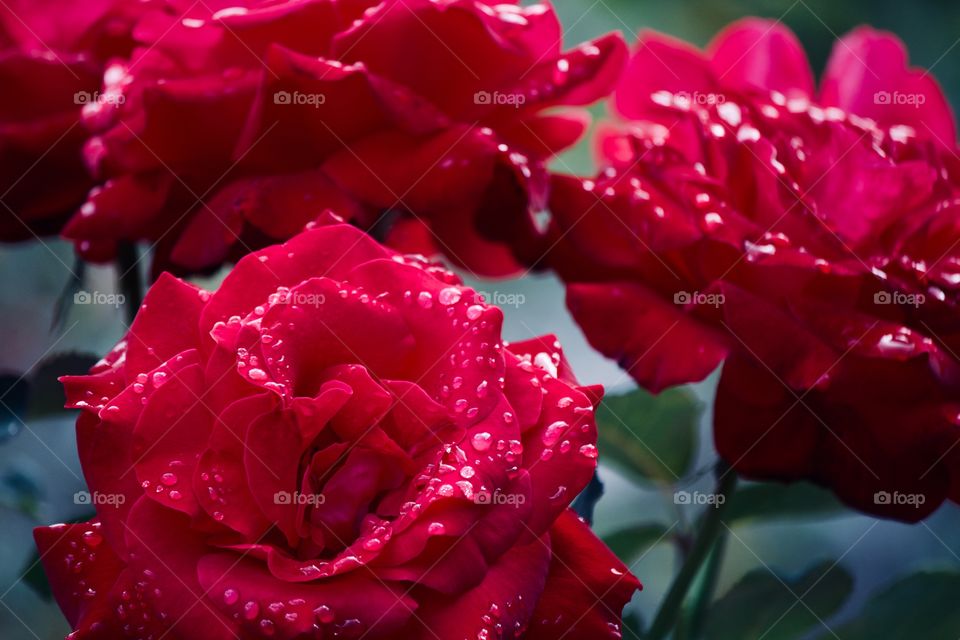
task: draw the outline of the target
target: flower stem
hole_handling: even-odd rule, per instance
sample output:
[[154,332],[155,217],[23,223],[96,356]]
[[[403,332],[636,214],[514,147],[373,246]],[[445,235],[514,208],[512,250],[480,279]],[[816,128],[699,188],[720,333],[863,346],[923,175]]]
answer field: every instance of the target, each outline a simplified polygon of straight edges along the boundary
[[704,622],[715,591],[724,557],[729,532],[724,529],[719,533],[711,550],[704,569],[695,588],[686,621],[687,621],[691,638],[697,638],[701,637]]
[[121,293],[125,296],[124,305],[127,325],[132,324],[142,303],[143,295],[143,287],[139,264],[139,256],[135,243],[120,243],[117,251],[116,266],[118,277],[118,283]]
[[684,600],[691,585],[714,546],[719,535],[724,529],[722,518],[736,485],[737,475],[721,461],[716,470],[718,480],[715,492],[718,497],[716,506],[707,510],[701,528],[685,561],[667,593],[646,636],[646,640],[663,640],[677,624]]

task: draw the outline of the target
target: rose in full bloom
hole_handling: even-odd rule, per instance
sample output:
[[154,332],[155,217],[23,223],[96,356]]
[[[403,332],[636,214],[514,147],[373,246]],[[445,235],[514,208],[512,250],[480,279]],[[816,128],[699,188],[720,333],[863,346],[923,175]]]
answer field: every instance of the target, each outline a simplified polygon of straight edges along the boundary
[[578,385],[552,336],[506,346],[500,338],[502,314],[438,265],[393,253],[352,226],[321,226],[241,259],[214,294],[165,274],[152,287],[127,337],[86,376],[64,378],[70,406],[82,409],[77,428],[81,461],[98,515],[89,523],[39,528],[35,534],[55,595],[79,638],[465,638],[590,639],[619,636],[620,612],[639,584],[568,506],[593,475],[597,457],[594,409],[602,390]]
[[0,112],[0,241],[14,241],[57,233],[68,218],[83,202],[93,183],[83,161],[82,148],[88,134],[81,121],[85,105],[96,103],[105,66],[110,57],[128,54],[132,47],[130,32],[138,3],[123,3],[107,0],[80,3],[57,0],[11,0],[0,4],[0,81],[4,94]]
[[603,171],[593,180],[558,176],[551,201],[558,247],[551,261],[568,282],[568,305],[594,347],[618,361],[641,385],[653,390],[702,379],[723,363],[716,402],[715,439],[720,455],[747,477],[779,480],[809,479],[832,488],[844,501],[866,512],[908,520],[922,519],[946,499],[960,499],[960,448],[956,448],[960,409],[960,289],[960,197],[953,117],[932,76],[907,67],[904,47],[892,36],[861,27],[836,45],[818,95],[803,52],[793,35],[781,25],[752,19],[730,27],[703,52],[653,33],[644,36],[615,95],[616,109],[625,120],[607,127],[598,140]]
[[328,207],[388,239],[395,246],[425,254],[441,250],[452,260],[486,274],[504,274],[519,268],[504,240],[534,236],[549,184],[545,163],[553,154],[572,145],[585,129],[585,115],[579,111],[553,112],[552,107],[585,105],[605,96],[612,89],[628,51],[616,33],[561,52],[561,27],[552,7],[468,0],[319,0],[241,3],[227,7],[171,0],[153,5],[135,29],[141,46],[105,80],[105,91],[114,91],[126,99],[120,108],[87,112],[87,125],[96,132],[85,148],[87,162],[102,182],[65,230],[87,259],[110,259],[119,240],[156,243],[156,267],[185,272],[207,270],[265,244],[290,238]]

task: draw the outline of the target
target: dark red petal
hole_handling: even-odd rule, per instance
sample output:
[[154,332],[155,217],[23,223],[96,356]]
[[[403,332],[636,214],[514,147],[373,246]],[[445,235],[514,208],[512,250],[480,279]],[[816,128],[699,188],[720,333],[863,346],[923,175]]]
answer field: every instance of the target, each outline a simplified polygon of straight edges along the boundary
[[201,507],[215,520],[241,533],[249,540],[256,540],[273,524],[260,511],[248,483],[246,470],[243,463],[245,440],[250,425],[265,414],[277,408],[278,400],[274,394],[264,393],[259,395],[242,398],[230,405],[218,416],[209,440],[209,447],[200,457],[194,475],[194,489]]
[[537,604],[525,640],[552,640],[561,636],[573,640],[590,640],[620,637],[621,617],[622,609],[642,585],[629,571],[572,511],[567,511],[559,517],[549,536],[553,556],[545,589]]
[[268,634],[279,640],[291,640],[312,634],[315,624],[329,634],[355,633],[359,636],[372,628],[371,637],[387,637],[408,621],[417,609],[417,601],[405,594],[406,586],[384,584],[363,568],[347,575],[308,583],[290,583],[274,578],[261,563],[234,553],[209,553],[200,560],[198,568],[199,581],[208,594],[209,603],[226,617],[236,616],[245,636],[258,637]]
[[836,106],[862,117],[872,118],[883,126],[891,126],[901,124],[910,126],[922,137],[930,137],[939,144],[952,149],[956,142],[956,131],[953,113],[937,81],[924,70],[908,67],[906,47],[895,35],[861,26],[835,44],[822,83],[821,100],[825,105]]
[[618,113],[626,118],[643,119],[651,105],[650,96],[657,91],[682,92],[692,94],[696,91],[707,93],[722,91],[718,86],[715,77],[705,56],[687,43],[656,32],[647,31],[642,33],[631,58],[627,64],[615,93],[615,103]]
[[[702,380],[718,366],[728,353],[728,340],[712,328],[687,314],[682,306],[666,301],[658,295],[632,283],[620,282],[607,284],[572,284],[567,289],[568,306],[593,347],[608,357],[615,359],[645,388],[655,391],[674,385]],[[696,354],[688,358],[676,358],[678,352]]]
[[163,272],[149,290],[127,336],[127,360],[125,368],[128,382],[132,383],[138,374],[151,372],[165,362],[182,352],[198,348],[202,337],[198,330],[200,315],[209,293]]
[[208,548],[202,537],[191,529],[189,517],[143,497],[132,508],[126,524],[127,545],[132,551],[125,574],[115,589],[113,596],[118,617],[137,626],[144,624],[144,635],[167,633],[175,637],[200,637],[211,640],[237,640],[236,623],[220,613],[206,599],[207,593],[198,580],[198,563]]
[[707,48],[713,71],[724,84],[740,89],[756,88],[766,91],[777,91],[788,97],[812,98],[814,91],[813,75],[801,44],[793,33],[780,22],[754,18],[746,18],[730,25],[717,35]]
[[245,316],[262,303],[281,286],[292,287],[310,278],[326,276],[342,278],[357,265],[370,260],[389,257],[390,253],[361,231],[347,225],[324,226],[301,234],[286,243],[269,247],[249,255],[240,260],[211,298],[201,317],[201,331],[208,332],[217,321],[225,321],[234,315]]
[[104,538],[98,520],[85,523],[41,527],[34,530],[34,536],[47,577],[55,598],[72,628],[78,633],[77,638],[109,638],[111,630],[117,632],[117,627],[110,618],[113,612],[108,596],[124,565]]
[[193,476],[199,456],[206,447],[214,419],[203,398],[206,388],[202,370],[199,365],[191,365],[171,375],[163,372],[153,372],[152,384],[157,388],[147,401],[133,434],[133,454],[137,480],[141,482],[147,496],[159,503],[190,515],[195,515],[200,511],[193,485]]
[[489,568],[481,583],[464,593],[448,596],[433,593],[425,597],[417,616],[418,629],[409,636],[413,640],[427,640],[436,636],[443,638],[463,638],[500,637],[501,630],[504,637],[528,637],[519,633],[525,628],[533,613],[533,608],[544,587],[550,561],[550,543],[537,540],[526,545],[514,547]]

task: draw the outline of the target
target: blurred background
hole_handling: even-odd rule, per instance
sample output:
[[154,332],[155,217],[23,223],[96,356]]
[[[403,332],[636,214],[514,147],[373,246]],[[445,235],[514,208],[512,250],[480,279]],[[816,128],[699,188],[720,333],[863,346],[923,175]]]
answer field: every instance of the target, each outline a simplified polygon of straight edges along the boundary
[[[906,525],[860,516],[839,506],[826,493],[810,486],[741,486],[742,493],[727,512],[724,561],[716,564],[716,601],[706,612],[708,638],[959,638],[960,630],[956,597],[960,592],[960,508],[947,505],[922,524]],[[45,596],[42,572],[36,564],[31,531],[36,525],[86,518],[91,509],[74,498],[85,486],[76,456],[72,414],[47,412],[57,397],[56,375],[81,370],[109,349],[123,334],[124,310],[110,304],[81,304],[63,293],[79,269],[67,244],[53,241],[0,248],[0,329],[5,337],[0,354],[0,379],[5,390],[0,417],[0,639],[62,639],[69,631],[56,605]],[[562,286],[551,276],[533,275],[514,282],[467,282],[505,308],[507,340],[519,340],[550,331],[558,335],[581,382],[605,384],[610,395],[630,394],[619,413],[644,443],[618,441],[621,426],[608,419],[606,440],[601,442],[603,496],[596,505],[595,526],[646,585],[629,608],[634,628],[649,621],[676,571],[691,528],[707,506],[677,504],[678,492],[711,491],[715,454],[709,429],[714,380],[652,398],[636,391],[630,378],[590,349],[564,307]],[[807,50],[815,71],[820,73],[836,38],[862,22],[897,33],[908,45],[912,64],[933,70],[954,106],[960,104],[960,3],[947,1],[844,0],[746,1],[560,0],[557,4],[569,46],[616,29],[632,43],[641,29],[656,29],[703,46],[725,24],[743,16],[758,15],[781,20],[797,34]],[[555,162],[559,172],[590,172],[594,169],[588,145],[582,144]],[[84,290],[108,294],[116,291],[113,269],[86,267]],[[592,110],[599,119],[607,112],[600,104]],[[200,283],[215,288],[217,277]]]

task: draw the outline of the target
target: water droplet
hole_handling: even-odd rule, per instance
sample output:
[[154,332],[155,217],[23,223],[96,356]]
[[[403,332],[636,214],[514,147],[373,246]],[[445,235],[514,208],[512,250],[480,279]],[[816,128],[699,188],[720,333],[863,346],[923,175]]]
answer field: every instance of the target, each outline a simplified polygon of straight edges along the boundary
[[479,318],[484,311],[484,307],[481,305],[471,305],[466,312],[467,318],[470,320],[475,320]]
[[323,624],[328,624],[334,621],[335,615],[332,609],[326,605],[319,605],[313,612],[318,621]]
[[239,592],[233,588],[224,590],[223,598],[226,605],[232,605],[239,601]]
[[431,308],[433,304],[432,294],[428,292],[424,291],[418,295],[417,301],[420,306],[425,309]]
[[486,432],[479,432],[472,437],[471,441],[472,445],[477,451],[482,452],[490,449],[492,437],[490,433]]
[[549,425],[544,432],[542,439],[544,445],[550,447],[557,443],[561,437],[569,428],[569,424],[564,421],[556,421]]
[[591,444],[588,444],[581,446],[579,450],[580,454],[588,458],[594,459],[598,457],[598,452],[597,447]]
[[462,294],[460,289],[456,287],[449,287],[440,291],[438,299],[441,304],[447,306],[455,304],[460,301]]
[[248,375],[250,379],[254,380],[259,381],[263,380],[267,378],[267,374],[261,369],[257,368],[253,368],[248,371]]

